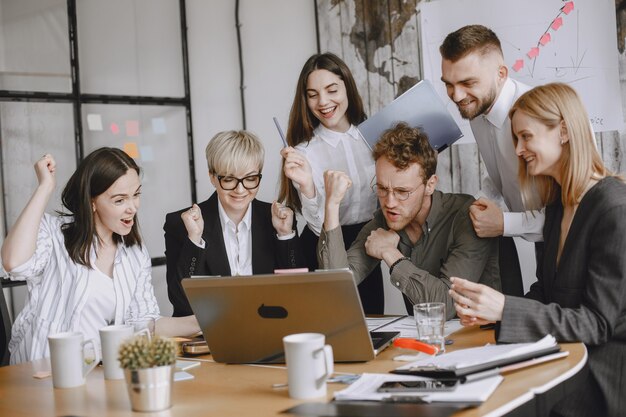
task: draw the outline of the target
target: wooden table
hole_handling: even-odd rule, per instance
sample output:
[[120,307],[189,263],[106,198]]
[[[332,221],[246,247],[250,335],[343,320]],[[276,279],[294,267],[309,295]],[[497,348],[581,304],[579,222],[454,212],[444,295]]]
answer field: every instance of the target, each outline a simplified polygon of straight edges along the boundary
[[[149,416],[237,416],[277,416],[281,411],[297,405],[304,401],[290,399],[286,388],[273,389],[271,384],[287,382],[287,373],[284,367],[272,366],[227,365],[203,361],[201,366],[187,371],[195,376],[194,380],[175,382],[172,408],[159,413],[132,413],[125,382],[104,380],[102,368],[98,368],[89,375],[85,386],[71,389],[53,389],[51,377],[41,380],[33,378],[34,373],[41,370],[49,370],[49,361],[46,359],[17,365],[0,368],[0,416]],[[504,381],[481,407],[460,411],[455,416],[503,415],[525,404],[530,404],[536,395],[547,391],[574,376],[585,364],[588,352],[582,343],[561,344],[561,348],[570,352],[567,357],[505,375]],[[369,372],[385,373],[401,365],[391,359],[404,351],[394,348],[387,348],[377,359],[367,363],[345,364],[336,364],[335,371],[356,373]],[[450,336],[454,343],[448,347],[450,351],[494,342],[493,331],[474,328],[464,328]],[[341,384],[328,384],[328,400],[332,399],[332,393],[345,387]]]

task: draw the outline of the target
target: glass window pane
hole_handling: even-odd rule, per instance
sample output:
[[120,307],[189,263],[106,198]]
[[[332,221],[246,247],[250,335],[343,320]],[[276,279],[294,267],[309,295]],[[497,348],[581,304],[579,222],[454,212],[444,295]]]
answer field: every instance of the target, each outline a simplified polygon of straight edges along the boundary
[[0,89],[24,91],[71,92],[71,80],[69,51],[67,2],[63,0],[0,0]]
[[81,89],[83,93],[125,95],[180,97],[184,96],[180,17],[178,0],[83,0],[77,2],[78,37],[81,78]]
[[164,244],[163,227],[166,213],[191,205],[191,189],[185,111],[184,107],[92,104],[83,106],[84,151],[86,155],[93,150],[105,146],[117,147],[123,149],[134,158],[143,170],[141,204],[139,212],[139,224],[151,257],[164,257]]
[[2,139],[2,171],[5,196],[5,212],[9,228],[12,226],[30,198],[38,184],[33,164],[46,153],[52,154],[56,162],[56,190],[47,207],[47,212],[53,214],[55,210],[61,210],[61,193],[67,181],[76,168],[76,162],[72,105],[51,103],[0,102],[0,132]]

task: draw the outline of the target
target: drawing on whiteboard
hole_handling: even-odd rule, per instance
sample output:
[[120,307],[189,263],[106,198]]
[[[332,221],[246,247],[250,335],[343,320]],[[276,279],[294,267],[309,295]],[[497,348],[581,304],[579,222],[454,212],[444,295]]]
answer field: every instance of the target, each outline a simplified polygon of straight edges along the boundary
[[450,104],[449,110],[464,133],[463,144],[474,140],[468,121],[461,118],[457,108],[448,98],[441,77],[441,58],[439,47],[447,34],[469,24],[481,24],[492,29],[500,39],[509,76],[527,85],[534,86],[557,81],[571,84],[580,95],[589,113],[590,122],[595,132],[618,130],[624,127],[619,81],[619,69],[615,25],[616,19],[614,2],[590,0],[479,0],[439,0],[420,4],[420,27],[424,78],[431,80],[440,96]]
[[[558,14],[550,23],[548,27],[540,36],[535,46],[531,47],[525,55],[528,59],[532,61],[532,65],[529,69],[529,73],[530,77],[533,77],[538,58],[540,54],[540,47],[545,47],[553,39],[550,30],[556,32],[562,27],[564,23],[562,15],[569,15],[574,8],[574,1],[567,1],[559,10]],[[523,57],[515,60],[511,67],[515,72],[519,72],[525,66]],[[585,54],[583,53],[582,57],[578,58],[577,56],[575,61],[572,57],[572,65],[575,69],[575,73],[581,64]],[[559,72],[563,68],[554,67],[556,76],[559,76]]]

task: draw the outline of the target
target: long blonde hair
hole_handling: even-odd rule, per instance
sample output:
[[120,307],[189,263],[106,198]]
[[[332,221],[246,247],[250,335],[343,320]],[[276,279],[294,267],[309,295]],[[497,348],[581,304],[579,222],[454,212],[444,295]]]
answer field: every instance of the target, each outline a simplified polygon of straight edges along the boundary
[[[510,120],[518,109],[543,124],[550,129],[556,128],[563,122],[569,139],[563,146],[561,158],[561,182],[560,189],[561,201],[564,206],[578,204],[588,185],[590,178],[602,178],[613,174],[605,167],[596,146],[588,115],[579,96],[573,88],[564,83],[552,83],[535,87],[518,98],[509,113]],[[524,159],[519,156],[518,173],[524,205],[528,209],[538,209],[558,199],[559,186],[552,177],[544,175],[530,176]],[[512,131],[515,147],[519,141]],[[538,194],[540,202],[534,197]]]

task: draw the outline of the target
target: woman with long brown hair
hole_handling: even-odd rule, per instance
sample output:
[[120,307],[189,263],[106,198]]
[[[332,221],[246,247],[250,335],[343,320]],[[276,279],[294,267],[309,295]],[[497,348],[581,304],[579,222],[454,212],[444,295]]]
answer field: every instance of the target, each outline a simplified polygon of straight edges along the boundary
[[[376,208],[376,197],[370,187],[374,174],[374,162],[369,149],[361,137],[356,126],[366,119],[361,98],[350,70],[340,58],[331,53],[312,55],[304,65],[299,77],[290,114],[287,136],[288,147],[281,150],[284,161],[279,199],[296,211],[301,212],[308,225],[300,238],[309,269],[317,269],[317,242],[323,224],[325,195],[323,173],[329,169],[342,171],[348,174],[353,184],[340,207],[340,220],[346,249],[352,243],[365,223],[371,219]],[[384,300],[381,271],[379,266],[358,286],[365,313],[384,313]]]
[[200,330],[194,316],[179,318],[161,317],[151,281],[151,260],[140,234],[137,219],[141,190],[140,170],[135,161],[118,148],[99,148],[83,159],[63,190],[62,197],[64,212],[57,216],[45,213],[45,208],[56,186],[56,161],[47,153],[35,163],[38,186],[7,236],[2,247],[2,265],[11,280],[26,280],[29,292],[26,304],[15,320],[9,345],[11,364],[38,359],[49,355],[47,338],[49,334],[71,331],[83,333],[85,339],[99,340],[99,329],[110,324],[122,324],[136,320],[151,318],[156,320],[155,332],[167,336],[192,334]]

